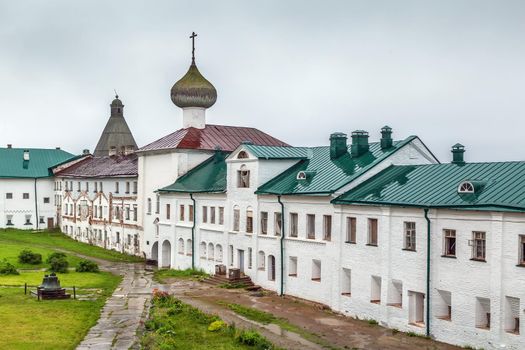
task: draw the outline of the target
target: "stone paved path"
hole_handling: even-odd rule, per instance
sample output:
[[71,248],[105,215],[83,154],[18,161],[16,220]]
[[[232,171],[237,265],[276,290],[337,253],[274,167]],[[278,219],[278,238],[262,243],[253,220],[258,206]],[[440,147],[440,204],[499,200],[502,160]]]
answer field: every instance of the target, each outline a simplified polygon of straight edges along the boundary
[[152,290],[158,286],[152,281],[153,272],[146,270],[144,264],[114,263],[110,263],[103,261],[98,261],[102,270],[111,272],[122,275],[124,278],[111,297],[107,299],[106,303],[102,310],[101,315],[96,325],[92,327],[84,339],[76,349],[81,350],[94,349],[98,350],[115,349],[129,349],[137,346],[137,342],[136,333],[139,326],[147,317],[148,307],[151,298]]

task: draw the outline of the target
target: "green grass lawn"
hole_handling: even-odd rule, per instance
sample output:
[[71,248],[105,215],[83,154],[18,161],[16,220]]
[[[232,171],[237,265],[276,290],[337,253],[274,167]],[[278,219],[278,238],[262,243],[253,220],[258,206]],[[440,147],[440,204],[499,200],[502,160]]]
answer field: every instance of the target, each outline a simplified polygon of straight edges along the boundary
[[[60,233],[40,232],[36,233],[16,230],[0,230],[0,260],[5,259],[20,269],[20,275],[12,275],[0,276],[0,350],[74,349],[99,318],[101,309],[108,298],[123,278],[106,272],[92,273],[78,273],[74,271],[57,274],[63,287],[76,287],[78,295],[89,294],[95,300],[53,300],[39,301],[33,296],[25,295],[22,286],[26,283],[31,286],[41,285],[45,271],[24,271],[23,269],[47,268],[45,261],[49,254],[58,250],[65,250],[70,267],[75,267],[81,259],[71,253],[75,253],[111,261],[134,262],[143,261],[139,258],[122,254],[75,241]],[[22,249],[29,249],[33,252],[42,254],[43,263],[39,265],[18,264],[17,256]],[[96,292],[87,290],[96,288]]]
[[153,279],[158,282],[163,283],[168,283],[171,278],[178,279],[187,279],[202,280],[210,275],[203,271],[205,270],[193,269],[190,268],[185,270],[165,269],[159,269],[155,271]]
[[131,262],[140,262],[144,260],[138,257],[120,253],[76,241],[70,238],[66,235],[58,232],[46,232],[48,231],[35,232],[9,229],[7,230],[0,230],[0,245],[9,244],[17,244],[24,247],[29,247],[36,252],[37,248],[56,250],[61,249],[92,257],[110,261]]

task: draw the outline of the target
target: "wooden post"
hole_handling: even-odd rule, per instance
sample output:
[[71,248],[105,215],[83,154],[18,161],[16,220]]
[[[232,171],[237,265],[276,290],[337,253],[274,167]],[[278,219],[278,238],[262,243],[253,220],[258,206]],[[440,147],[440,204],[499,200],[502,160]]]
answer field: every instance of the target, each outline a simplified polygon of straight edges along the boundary
[[25,283],[24,288],[24,294],[27,295],[27,283]]
[[40,291],[37,287],[37,300],[40,301]]
[[76,289],[74,285],[73,288],[74,299],[76,299]]

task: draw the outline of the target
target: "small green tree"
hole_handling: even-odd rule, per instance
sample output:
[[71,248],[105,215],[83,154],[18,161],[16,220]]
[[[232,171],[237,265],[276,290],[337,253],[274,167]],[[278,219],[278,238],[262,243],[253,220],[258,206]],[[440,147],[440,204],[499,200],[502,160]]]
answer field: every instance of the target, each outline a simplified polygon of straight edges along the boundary
[[46,263],[48,263],[49,264],[53,258],[66,258],[66,254],[61,252],[54,252],[47,256]]
[[69,264],[67,260],[62,257],[58,257],[60,258],[52,258],[49,263],[50,265],[50,271],[57,273],[67,273],[68,271]]
[[42,255],[37,253],[33,253],[32,251],[28,249],[24,249],[19,253],[18,260],[20,263],[36,265],[42,263]]
[[99,267],[96,263],[89,260],[84,260],[80,261],[76,268],[76,272],[99,272]]

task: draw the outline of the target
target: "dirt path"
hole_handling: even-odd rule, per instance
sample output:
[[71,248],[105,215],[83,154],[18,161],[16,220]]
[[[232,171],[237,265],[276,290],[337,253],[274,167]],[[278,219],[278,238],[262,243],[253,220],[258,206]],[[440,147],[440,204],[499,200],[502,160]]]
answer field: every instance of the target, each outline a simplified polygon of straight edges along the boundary
[[[269,294],[262,296],[256,296],[243,290],[230,290],[209,286],[198,282],[176,281],[170,285],[170,291],[183,301],[207,312],[212,312],[217,314],[226,321],[244,327],[257,328],[260,332],[277,345],[289,349],[319,349],[326,348],[331,349],[402,350],[458,350],[458,347],[425,339],[420,337],[410,337],[403,333],[398,332],[376,325],[372,325],[365,321],[361,321],[339,315],[306,302],[299,301],[292,298],[281,298],[274,294]],[[277,325],[264,326],[241,317],[231,311],[224,305],[219,305],[220,301],[228,303],[235,303],[254,308],[271,313],[277,317],[287,319],[290,323],[303,329],[305,333],[314,334],[320,338],[320,345],[306,341],[295,334],[281,330]]]

